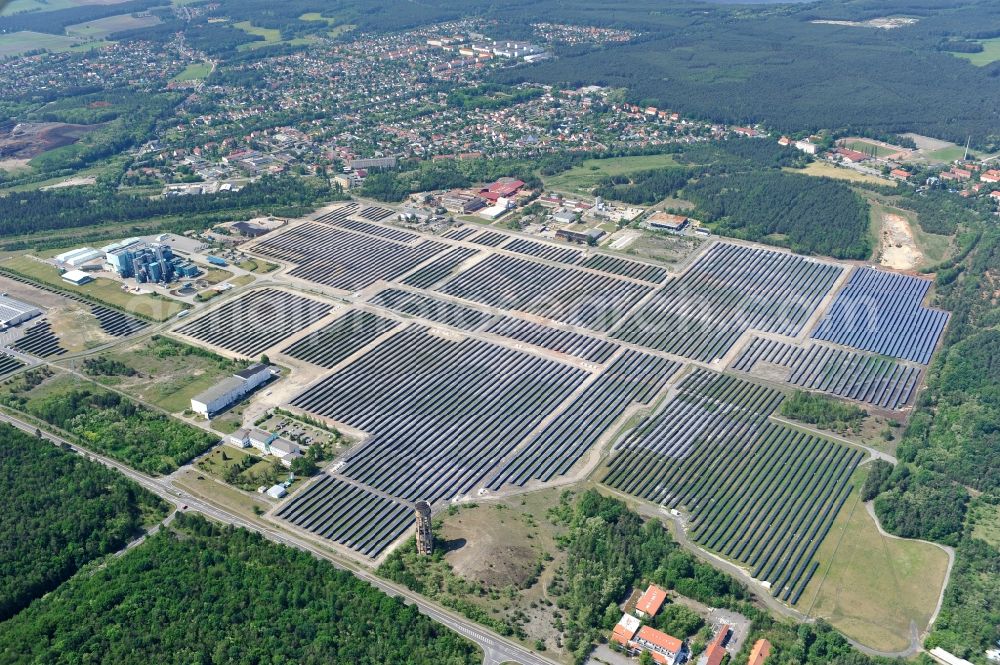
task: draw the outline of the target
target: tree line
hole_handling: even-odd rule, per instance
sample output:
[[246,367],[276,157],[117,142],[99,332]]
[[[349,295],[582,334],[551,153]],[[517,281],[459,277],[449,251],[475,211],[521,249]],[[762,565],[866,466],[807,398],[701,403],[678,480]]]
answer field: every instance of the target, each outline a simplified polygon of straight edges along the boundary
[[27,606],[31,601],[56,588],[89,561],[124,547],[127,542],[139,534],[144,517],[165,514],[166,506],[161,500],[118,473],[4,423],[0,423],[0,484],[3,488],[4,507],[0,514],[0,621],[6,620]]
[[380,663],[470,665],[483,661],[475,645],[421,614],[419,610],[304,552],[268,542],[262,536],[240,529],[217,527],[201,517],[179,513],[172,525],[124,556],[77,576],[6,623],[0,634],[0,649],[4,662],[14,665],[43,662],[99,662],[176,664],[205,663],[304,663]]

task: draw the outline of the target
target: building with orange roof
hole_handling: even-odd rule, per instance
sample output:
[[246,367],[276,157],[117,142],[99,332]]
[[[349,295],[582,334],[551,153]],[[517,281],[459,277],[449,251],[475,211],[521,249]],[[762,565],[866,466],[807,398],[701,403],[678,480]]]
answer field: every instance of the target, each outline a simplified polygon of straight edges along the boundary
[[895,178],[906,180],[912,176],[910,172],[900,168],[892,169],[889,175]]
[[617,643],[626,648],[628,648],[629,643],[641,626],[641,621],[637,618],[628,614],[624,614],[614,628],[610,640],[612,642]]
[[991,169],[984,172],[980,175],[980,180],[985,183],[996,183],[1000,182],[1000,170],[996,169]]
[[724,647],[730,635],[731,629],[728,624],[722,624],[712,641],[697,661],[697,665],[721,665],[726,652]]
[[771,651],[771,643],[765,639],[760,639],[755,642],[748,661],[748,665],[762,665],[770,655]]
[[686,648],[682,640],[674,637],[648,626],[643,626],[629,642],[630,653],[634,655],[644,651],[649,652],[655,662],[665,665],[674,665],[682,660],[686,654]]
[[666,599],[667,592],[656,585],[651,584],[642,595],[636,604],[635,611],[636,615],[642,618],[650,618],[655,616],[660,610]]

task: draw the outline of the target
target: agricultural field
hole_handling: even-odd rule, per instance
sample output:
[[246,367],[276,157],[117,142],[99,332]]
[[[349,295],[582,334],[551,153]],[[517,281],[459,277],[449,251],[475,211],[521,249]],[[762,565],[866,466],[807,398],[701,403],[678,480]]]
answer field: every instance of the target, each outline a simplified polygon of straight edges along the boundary
[[69,50],[84,43],[81,39],[74,37],[27,31],[21,31],[0,35],[0,58],[4,58],[17,55],[39,49],[47,49],[53,51],[62,51]]
[[70,36],[88,40],[98,40],[103,39],[114,33],[153,26],[161,22],[159,17],[153,15],[135,16],[129,14],[112,16],[66,27],[66,34]]
[[26,255],[7,258],[0,262],[0,269],[68,294],[77,294],[86,298],[104,303],[140,318],[156,321],[164,321],[186,309],[187,305],[178,301],[155,294],[136,294],[122,290],[120,283],[100,277],[89,283],[79,286],[68,283],[61,279],[59,272],[55,267]]
[[84,360],[80,369],[99,383],[116,388],[172,413],[180,413],[190,408],[190,399],[246,366],[245,363],[233,361],[203,349],[160,336],[155,336],[135,343],[117,346],[112,350]]
[[902,539],[880,533],[876,523],[858,495],[867,471],[864,465],[856,471],[851,483],[854,488],[830,531],[830,535],[817,552],[816,557],[822,564],[795,607],[811,616],[824,619],[849,636],[871,647],[886,651],[903,651],[910,645],[911,621],[919,632],[926,628],[946,579],[948,557],[944,550],[930,543]]
[[670,508],[685,511],[690,537],[701,545],[741,564],[775,596],[794,605],[820,565],[814,558],[850,490],[849,478],[864,454],[859,451],[816,436],[767,421],[783,398],[777,391],[705,370],[694,370],[679,383],[677,394],[654,416],[647,419],[618,445],[603,483],[618,490]]
[[823,177],[853,182],[892,187],[898,186],[898,182],[894,180],[860,172],[849,168],[837,166],[827,162],[815,161],[802,168],[785,168],[784,170],[790,173],[796,173],[819,177]]
[[546,188],[571,194],[589,193],[604,178],[633,173],[646,170],[678,165],[671,154],[656,155],[623,157],[603,159],[589,159],[567,171],[544,179]]
[[117,4],[126,0],[11,0],[11,2],[5,4],[0,12],[0,16],[6,16],[23,12],[43,12],[89,5],[102,5]]
[[179,327],[174,332],[245,357],[255,358],[268,349],[320,320],[332,309],[331,305],[285,291],[269,288],[254,291],[229,301],[200,318]]

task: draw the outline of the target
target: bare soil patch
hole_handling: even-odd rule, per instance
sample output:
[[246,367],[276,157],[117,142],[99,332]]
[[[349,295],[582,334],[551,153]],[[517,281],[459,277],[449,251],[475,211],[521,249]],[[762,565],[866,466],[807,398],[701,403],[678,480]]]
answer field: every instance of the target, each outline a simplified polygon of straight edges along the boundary
[[909,222],[905,217],[894,213],[882,212],[881,220],[879,263],[884,266],[899,270],[912,270],[922,261],[923,255],[917,247]]

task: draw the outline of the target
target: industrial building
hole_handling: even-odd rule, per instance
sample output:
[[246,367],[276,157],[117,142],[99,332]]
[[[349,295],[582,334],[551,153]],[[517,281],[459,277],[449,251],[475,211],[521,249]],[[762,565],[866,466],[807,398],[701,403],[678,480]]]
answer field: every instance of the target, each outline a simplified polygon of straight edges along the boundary
[[416,526],[416,545],[418,553],[422,555],[430,555],[433,551],[433,539],[431,509],[430,505],[425,501],[419,501],[415,504]]
[[65,252],[57,255],[54,258],[57,263],[72,268],[77,268],[91,261],[105,257],[104,252],[90,247],[84,247]]
[[646,221],[648,227],[652,230],[661,230],[673,233],[681,233],[688,225],[690,220],[685,216],[662,212],[656,212],[649,217]]
[[[209,417],[240,401],[256,388],[270,379],[271,375],[270,368],[264,364],[254,364],[221,381],[214,386],[191,399],[191,409],[196,413],[205,417]],[[250,444],[254,443],[251,437]]]
[[31,305],[11,298],[5,294],[0,296],[0,331],[24,322],[42,314],[40,309]]
[[68,283],[78,286],[85,284],[93,280],[93,277],[89,274],[80,270],[71,270],[62,274],[62,279]]
[[138,283],[168,283],[180,278],[196,277],[201,271],[194,264],[174,255],[172,249],[166,245],[154,243],[146,243],[136,237],[103,248],[109,268],[124,278],[135,278]]

